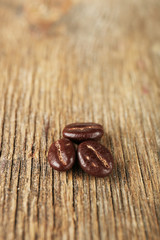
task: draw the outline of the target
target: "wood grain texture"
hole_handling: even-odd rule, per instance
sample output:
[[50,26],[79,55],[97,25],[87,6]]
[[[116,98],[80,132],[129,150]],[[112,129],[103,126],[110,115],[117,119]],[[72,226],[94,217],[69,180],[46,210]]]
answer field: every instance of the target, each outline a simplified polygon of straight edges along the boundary
[[[160,17],[160,0],[107,0],[74,0],[69,10],[61,15],[60,19],[46,27],[43,22],[31,24],[26,17],[25,7],[27,2],[19,0],[0,0],[0,169],[0,239],[63,239],[92,240],[151,239],[158,240],[160,235],[160,33],[159,29]],[[115,166],[112,176],[101,179],[89,176],[76,166],[69,172],[60,173],[51,169],[47,161],[48,148],[53,141],[61,137],[63,127],[67,124],[76,121],[93,121],[103,124],[106,133],[101,142],[110,149],[115,158]],[[53,4],[51,0],[46,4]]]

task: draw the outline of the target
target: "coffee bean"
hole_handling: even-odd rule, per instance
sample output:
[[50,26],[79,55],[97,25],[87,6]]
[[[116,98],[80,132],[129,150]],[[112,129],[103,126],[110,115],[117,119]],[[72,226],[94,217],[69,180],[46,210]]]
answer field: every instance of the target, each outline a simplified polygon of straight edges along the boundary
[[113,158],[109,150],[99,143],[95,141],[89,140],[91,141],[86,141],[82,143],[78,146],[78,155],[79,163],[82,169],[87,173],[94,176],[99,177],[104,177],[110,174],[113,168]]
[[69,170],[73,165],[75,161],[75,149],[73,143],[69,140],[64,138],[59,140],[58,140],[51,145],[49,151],[48,156],[48,160],[50,164],[50,166],[56,170],[63,171]]
[[104,130],[103,132],[103,128],[100,124],[92,123],[73,123],[66,126],[63,131],[63,136],[77,143],[82,142],[88,140],[98,140],[103,136]]

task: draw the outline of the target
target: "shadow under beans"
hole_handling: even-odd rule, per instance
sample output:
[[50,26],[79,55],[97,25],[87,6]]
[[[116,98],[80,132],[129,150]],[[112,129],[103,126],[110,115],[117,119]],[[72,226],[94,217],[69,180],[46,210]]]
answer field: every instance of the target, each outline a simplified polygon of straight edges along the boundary
[[76,147],[76,156],[75,163],[72,169],[73,172],[73,176],[80,176],[82,174],[82,170],[79,165],[78,156],[77,150],[78,148],[78,144]]

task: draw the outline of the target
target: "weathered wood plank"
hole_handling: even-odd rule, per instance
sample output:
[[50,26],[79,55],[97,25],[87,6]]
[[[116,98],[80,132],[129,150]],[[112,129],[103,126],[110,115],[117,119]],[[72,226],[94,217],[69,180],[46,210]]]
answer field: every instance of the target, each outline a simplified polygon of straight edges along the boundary
[[[83,239],[116,239],[159,239],[160,233],[160,112],[160,36],[159,28],[160,16],[160,8],[159,1],[144,0],[118,1],[78,0],[68,1],[67,7],[63,8],[56,22],[50,22],[46,25],[46,15],[49,10],[54,11],[53,1],[38,1],[44,6],[48,6],[46,12],[39,16],[32,22],[33,18],[27,19],[26,7],[32,2],[19,0],[9,1],[0,0],[0,130],[0,239]],[[51,143],[62,136],[62,130],[65,125],[75,121],[94,121],[103,124],[106,133],[101,142],[110,149],[115,158],[115,167],[112,175],[103,179],[94,178],[82,172],[76,163],[73,169],[66,173],[53,171],[47,161],[47,153]]]

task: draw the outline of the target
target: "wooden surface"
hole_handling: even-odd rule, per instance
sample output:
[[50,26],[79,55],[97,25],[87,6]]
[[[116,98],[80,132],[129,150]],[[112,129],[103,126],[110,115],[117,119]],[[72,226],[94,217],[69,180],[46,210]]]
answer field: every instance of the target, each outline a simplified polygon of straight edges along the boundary
[[[0,239],[52,239],[81,240],[100,239],[104,240],[133,239],[159,239],[160,233],[160,0],[132,0],[128,1],[110,0],[75,0],[64,8],[56,18],[46,19],[44,15],[38,12],[39,16],[35,19],[30,9],[28,18],[28,2],[17,0],[0,0]],[[115,166],[112,176],[101,179],[89,176],[83,172],[76,166],[69,172],[60,173],[51,169],[47,161],[47,152],[50,145],[53,141],[61,137],[61,132],[65,124],[77,121],[93,121],[103,124],[106,133],[101,142],[110,149],[115,158]],[[55,10],[52,1],[42,3],[48,5],[48,9]]]

